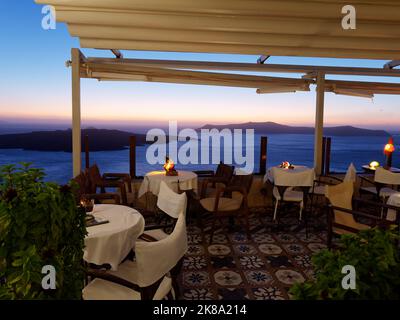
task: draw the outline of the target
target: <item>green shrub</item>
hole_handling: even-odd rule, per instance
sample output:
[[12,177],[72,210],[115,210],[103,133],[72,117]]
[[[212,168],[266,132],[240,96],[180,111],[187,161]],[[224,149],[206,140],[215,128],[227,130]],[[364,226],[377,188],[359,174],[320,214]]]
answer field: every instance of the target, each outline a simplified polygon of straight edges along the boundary
[[[312,260],[316,274],[316,281],[310,281],[300,284],[296,284],[291,288],[290,293],[293,294],[294,299],[355,300],[361,299],[366,300],[400,299],[400,268],[399,249],[397,243],[399,239],[398,231],[394,228],[388,230],[384,230],[377,228],[372,228],[353,235],[345,235],[341,236],[339,246],[337,250],[331,250],[325,249],[314,255]],[[342,280],[345,275],[341,273],[342,269],[346,265],[351,265],[355,267],[356,275],[356,290],[350,289],[346,290],[342,288]]]
[[[85,213],[77,207],[73,193],[72,186],[68,185],[60,187],[58,184],[43,182],[44,174],[42,170],[32,168],[27,164],[23,164],[19,167],[11,165],[0,168],[0,299],[80,299],[83,286],[84,270],[82,263],[85,232]],[[44,265],[51,265],[55,267],[56,273],[56,290],[44,290],[41,285],[42,279],[45,275],[41,273]]]

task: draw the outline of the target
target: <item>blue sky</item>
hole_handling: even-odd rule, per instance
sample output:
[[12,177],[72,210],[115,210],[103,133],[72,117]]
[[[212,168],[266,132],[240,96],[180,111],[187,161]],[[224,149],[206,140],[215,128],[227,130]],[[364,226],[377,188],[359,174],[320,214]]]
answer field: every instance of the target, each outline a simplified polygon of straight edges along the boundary
[[[315,98],[314,90],[305,93],[257,95],[253,89],[147,83],[107,83],[94,80],[82,80],[82,116],[85,124],[106,124],[111,127],[121,125],[158,125],[169,120],[177,120],[182,124],[198,125],[206,123],[232,123],[248,121],[274,121],[286,124],[299,125],[313,125],[314,120]],[[65,67],[65,61],[70,58],[70,48],[79,46],[79,41],[69,35],[65,25],[58,23],[56,30],[42,30],[41,25],[42,15],[41,10],[42,6],[35,4],[33,0],[0,1],[0,27],[3,47],[0,51],[0,66],[3,74],[0,80],[0,120],[54,123],[69,123],[71,116],[70,70]],[[338,125],[352,125],[370,128],[380,128],[400,131],[400,96],[378,95],[373,100],[342,96],[328,93],[326,97],[325,121],[327,126]],[[163,53],[124,51],[125,57],[222,61],[255,62],[258,56]],[[377,67],[381,68],[386,61],[303,58],[287,57],[270,57],[268,63],[283,63]],[[108,51],[82,49],[86,56],[113,56]],[[400,82],[398,79],[389,78],[375,79],[365,77],[365,80]]]

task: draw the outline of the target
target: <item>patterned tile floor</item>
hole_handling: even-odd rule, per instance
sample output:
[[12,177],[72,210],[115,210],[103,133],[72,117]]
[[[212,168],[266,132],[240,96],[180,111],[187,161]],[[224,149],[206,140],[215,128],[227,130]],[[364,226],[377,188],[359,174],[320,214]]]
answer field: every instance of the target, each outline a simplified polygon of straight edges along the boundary
[[[229,228],[228,221],[224,222],[224,228],[219,228],[214,235],[213,243],[209,244],[210,232],[210,219],[203,219],[203,230],[194,222],[188,222],[188,234],[189,248],[184,260],[182,271],[180,277],[181,299],[196,300],[208,300],[275,299],[290,299],[288,291],[292,284],[312,278],[314,274],[311,263],[311,255],[326,247],[326,228],[324,224],[324,219],[310,219],[307,238],[303,227],[298,228],[297,214],[294,212],[281,219],[281,226],[287,226],[282,229],[271,222],[271,213],[261,209],[252,211],[250,222],[252,239],[248,240],[242,227],[238,224]],[[297,228],[301,230],[297,231],[290,231]]]

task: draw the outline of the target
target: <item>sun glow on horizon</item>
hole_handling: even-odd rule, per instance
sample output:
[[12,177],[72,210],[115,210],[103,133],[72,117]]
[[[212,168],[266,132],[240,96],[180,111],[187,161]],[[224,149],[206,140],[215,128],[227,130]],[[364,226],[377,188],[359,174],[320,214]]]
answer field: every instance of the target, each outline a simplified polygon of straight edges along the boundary
[[[251,122],[275,122],[280,124],[296,126],[314,126],[315,110],[315,92],[288,94],[256,95],[252,90],[244,90],[232,88],[175,85],[161,86],[157,95],[152,94],[151,90],[155,84],[150,85],[141,83],[136,86],[139,94],[132,94],[132,86],[127,91],[124,86],[115,90],[115,87],[98,87],[82,88],[82,98],[81,109],[82,123],[93,125],[99,124],[112,126],[125,125],[163,125],[172,119],[186,125],[199,126],[206,124],[231,124]],[[366,99],[342,97],[327,93],[325,105],[325,126],[331,126],[350,125],[360,127],[385,129],[389,127],[400,131],[400,118],[393,108],[387,108],[385,104],[387,100],[382,97],[377,97],[374,102]],[[58,100],[56,94],[51,94],[43,101],[41,96],[28,99],[18,96],[6,98],[3,104],[0,97],[0,119],[22,122],[45,122],[70,124],[72,115],[69,93],[65,93]],[[2,108],[1,105],[12,105],[12,108]]]

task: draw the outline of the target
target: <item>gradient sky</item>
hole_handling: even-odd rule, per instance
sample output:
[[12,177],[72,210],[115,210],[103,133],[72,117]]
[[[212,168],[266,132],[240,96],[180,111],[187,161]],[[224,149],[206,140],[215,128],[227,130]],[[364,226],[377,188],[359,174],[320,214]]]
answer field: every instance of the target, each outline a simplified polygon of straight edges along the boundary
[[[235,123],[249,121],[273,121],[285,124],[314,126],[315,91],[292,94],[269,94],[257,95],[253,89],[187,85],[160,84],[152,83],[99,82],[95,80],[82,80],[82,117],[85,124],[113,123],[115,125],[147,124],[158,125],[169,120],[177,120],[182,124],[198,125],[206,123]],[[0,25],[2,44],[0,52],[1,76],[0,81],[0,119],[8,121],[20,121],[56,123],[69,123],[71,116],[71,100],[70,69],[65,67],[65,61],[70,58],[70,48],[79,46],[78,40],[70,36],[65,25],[58,23],[56,30],[42,30],[41,25],[41,6],[35,4],[33,0],[21,0],[17,1],[0,1]],[[343,96],[327,93],[325,105],[325,122],[326,126],[339,125],[351,125],[400,131],[400,96],[378,95],[373,100],[360,98]],[[247,62],[254,63],[258,56],[166,53],[123,51],[125,57]],[[287,57],[272,57],[267,62],[272,63],[330,65],[376,67],[381,68],[385,61],[303,58]],[[86,56],[113,56],[107,51],[82,49]],[[344,78],[394,82],[400,82],[400,80],[391,78]]]

